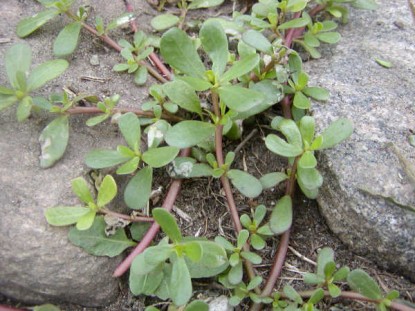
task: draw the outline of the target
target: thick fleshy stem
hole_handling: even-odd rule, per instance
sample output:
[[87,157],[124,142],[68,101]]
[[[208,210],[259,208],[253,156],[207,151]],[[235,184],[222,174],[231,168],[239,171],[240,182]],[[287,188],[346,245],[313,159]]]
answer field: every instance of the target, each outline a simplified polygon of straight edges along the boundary
[[[127,12],[132,13],[134,12],[134,9],[132,3],[127,0],[123,0],[124,4],[126,8]],[[134,33],[137,32],[138,29],[137,24],[135,19],[134,19],[130,21],[130,27],[131,29]]]
[[23,311],[28,309],[23,309],[11,307],[10,306],[0,305],[0,311]]
[[[228,205],[228,209],[230,213],[231,217],[233,223],[237,233],[238,233],[242,230],[242,226],[240,220],[238,211],[236,206],[229,179],[226,175],[222,175],[220,178],[225,195]],[[215,132],[215,143],[216,159],[220,168],[224,164],[223,147],[222,133],[223,135],[223,125],[217,124]],[[217,93],[212,92],[212,103],[215,114],[219,119],[221,116],[219,105],[219,99]],[[252,265],[250,261],[244,260],[244,264],[249,278],[251,281],[256,275],[256,274]],[[245,244],[242,249],[247,252],[249,251],[249,245]],[[260,290],[257,286],[254,291],[258,294],[260,294]]]
[[[123,261],[116,269],[113,274],[114,277],[119,277],[123,275],[127,271],[131,265],[135,257],[144,251],[151,243],[161,227],[155,222],[154,222],[144,236],[140,242],[136,247]],[[181,188],[182,183],[182,179],[175,179],[171,184],[169,188],[168,192],[162,205],[163,208],[170,212],[172,210],[174,203]],[[185,157],[190,154],[190,149],[188,148],[181,151],[180,156]]]

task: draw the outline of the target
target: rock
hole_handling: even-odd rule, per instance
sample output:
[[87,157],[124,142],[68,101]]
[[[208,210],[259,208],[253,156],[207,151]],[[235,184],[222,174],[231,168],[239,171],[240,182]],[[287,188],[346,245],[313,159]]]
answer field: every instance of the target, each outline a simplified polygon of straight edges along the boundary
[[234,308],[228,304],[229,300],[227,296],[222,295],[220,296],[215,298],[211,301],[209,303],[209,311],[230,311],[234,310]]
[[[107,122],[91,129],[85,125],[86,118],[77,116],[70,117],[70,133],[69,144],[63,159],[50,169],[41,169],[39,165],[40,146],[38,140],[41,131],[52,119],[51,115],[47,116],[36,114],[24,123],[17,123],[15,115],[16,108],[12,107],[0,112],[0,215],[0,294],[28,304],[55,303],[69,303],[87,306],[106,306],[118,296],[119,281],[111,276],[121,258],[95,257],[72,245],[67,238],[68,228],[49,227],[44,217],[45,208],[62,204],[71,205],[80,204],[71,190],[70,180],[79,176],[85,176],[88,170],[84,164],[85,153],[94,148],[115,148],[122,140],[115,127]],[[95,94],[102,98],[116,93],[121,95],[121,104],[130,105],[142,102],[148,94],[135,86],[132,75],[118,75],[112,71],[113,65],[119,62],[119,53],[110,51],[105,57],[100,57],[100,66],[92,66],[89,62],[91,55],[106,53],[102,47],[92,44],[92,37],[82,30],[79,46],[73,56],[69,57],[70,67],[62,76],[50,82],[35,94],[45,96],[54,92],[62,92],[62,87],[66,86],[80,92]],[[4,68],[4,53],[10,46],[23,40],[16,37],[15,30],[17,23],[24,17],[33,15],[43,9],[37,1],[0,1],[0,27],[2,31],[2,37],[11,39],[0,44],[0,85],[9,86]],[[63,16],[59,16],[25,39],[33,49],[32,68],[43,62],[54,58],[52,53],[53,41],[68,20]],[[103,7],[100,1],[90,1],[94,7],[100,8],[99,14],[108,19],[121,15],[125,10],[123,2],[111,2]],[[81,81],[83,75],[106,77],[116,77],[110,81]]]
[[100,65],[99,56],[96,54],[95,54],[91,56],[90,60],[90,64],[93,66],[98,66]]
[[[310,73],[311,85],[323,86],[330,90],[331,97],[328,103],[313,105],[313,113],[320,130],[339,117],[346,117],[354,121],[355,129],[351,138],[331,150],[319,152],[319,167],[324,177],[324,182],[318,198],[320,209],[332,231],[355,252],[365,255],[383,267],[398,271],[413,281],[415,277],[415,149],[407,140],[415,129],[415,46],[413,40],[415,33],[411,14],[406,1],[402,0],[393,2],[381,0],[379,9],[373,12],[353,10],[348,24],[340,29],[343,37],[339,44],[326,50],[321,60],[311,61],[305,64],[305,70]],[[375,58],[391,62],[393,67],[387,69],[377,64]]]

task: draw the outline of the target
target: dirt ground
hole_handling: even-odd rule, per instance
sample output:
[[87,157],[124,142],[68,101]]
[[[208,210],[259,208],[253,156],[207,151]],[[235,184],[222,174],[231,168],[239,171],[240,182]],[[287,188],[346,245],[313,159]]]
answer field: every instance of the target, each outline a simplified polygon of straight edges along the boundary
[[[292,284],[297,288],[301,288],[301,276],[303,272],[314,270],[313,265],[299,256],[300,254],[315,262],[318,250],[326,246],[334,249],[337,262],[340,266],[346,265],[352,268],[362,268],[378,281],[384,291],[395,289],[399,291],[403,299],[415,302],[415,285],[400,275],[385,271],[377,267],[374,263],[352,253],[330,231],[318,210],[317,202],[304,198],[297,190],[298,195],[295,204],[295,219],[287,258],[282,276],[277,284],[277,289],[288,283]],[[183,213],[175,213],[185,235],[199,234],[213,239],[217,234],[225,234],[229,239],[233,239],[234,231],[225,204],[225,199],[218,180],[196,179],[198,180],[185,181],[176,206]],[[80,45],[80,51],[75,53],[72,60],[76,63],[88,61],[92,53],[98,54],[102,62],[100,76],[110,77],[109,81],[103,83],[79,82],[80,72],[70,71],[52,87],[62,86],[70,80],[77,87],[85,91],[93,90],[99,94],[119,92],[127,102],[142,100],[145,96],[144,88],[134,92],[129,89],[136,88],[127,77],[121,77],[121,81],[111,84],[119,77],[110,71],[118,59],[116,53],[104,47],[87,35],[83,35],[83,40]],[[242,169],[246,168],[258,177],[267,172],[279,171],[285,167],[276,157],[267,150],[261,141],[267,133],[260,129],[243,147],[236,157],[237,166]],[[33,0],[0,0],[0,15],[4,18],[0,25],[4,31],[0,36],[3,39],[17,40],[12,36],[12,28],[21,17],[31,15],[41,7]],[[140,297],[133,297],[128,290],[127,279],[122,284],[120,297],[115,303],[104,308],[88,308],[72,305],[61,305],[62,310],[130,311],[143,309],[145,305],[158,302]],[[284,190],[280,187],[276,189],[266,191],[254,201],[245,199],[235,193],[238,209],[247,212],[253,206],[261,203],[271,208]],[[203,280],[195,283],[195,295],[201,299],[222,294],[228,295],[228,291],[210,280]],[[320,306],[321,310],[372,310],[371,306],[357,302],[352,303],[338,300],[326,300]],[[137,0],[132,2],[138,14],[138,23],[144,31],[149,31],[149,19],[158,13],[146,3]],[[268,239],[267,247],[262,251],[264,263],[256,267],[265,277],[272,262],[278,242],[278,238]],[[121,0],[114,0],[109,7],[105,7],[92,0],[83,3],[90,3],[94,11],[107,18],[116,12],[121,14],[124,6]],[[217,10],[200,11],[201,17],[232,12],[232,4],[228,3]],[[49,47],[43,47],[40,39],[34,48],[34,58],[48,57],[50,51],[42,55]],[[166,175],[160,173],[155,180],[154,189],[161,185],[165,190],[168,186]],[[40,38],[56,37],[52,30],[41,30]],[[8,300],[4,297],[0,297],[0,304],[11,304],[17,307],[24,307],[18,303]],[[97,75],[88,64],[82,75]],[[129,35],[129,28],[118,30],[116,35]],[[234,150],[238,144],[238,142],[226,146],[227,151]],[[62,22],[54,22],[53,27],[58,29]],[[248,135],[253,128],[246,128],[244,136]],[[3,55],[5,49],[0,41],[0,49]],[[265,125],[265,120],[258,120],[258,124]],[[166,306],[162,302],[158,307]],[[242,311],[246,306],[241,306]],[[31,44],[37,41],[31,40]]]

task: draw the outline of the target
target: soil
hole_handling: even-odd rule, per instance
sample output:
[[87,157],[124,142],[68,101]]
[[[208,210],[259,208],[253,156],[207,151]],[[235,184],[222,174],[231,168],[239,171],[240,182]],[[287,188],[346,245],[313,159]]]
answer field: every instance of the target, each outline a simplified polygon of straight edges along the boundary
[[[303,286],[301,281],[303,272],[314,270],[314,266],[293,252],[297,252],[314,262],[319,249],[328,246],[334,249],[339,266],[348,265],[351,269],[361,267],[377,280],[384,291],[395,289],[399,291],[401,298],[415,302],[415,285],[407,280],[401,275],[382,270],[369,260],[354,254],[331,233],[318,209],[317,202],[304,198],[298,190],[295,202],[295,215],[290,245],[283,273],[276,286],[277,290],[288,283],[299,289]],[[176,206],[180,211],[175,213],[185,235],[198,235],[212,238],[221,233],[233,241],[234,231],[226,206],[226,201],[218,180],[214,179],[197,179],[185,181]],[[92,54],[98,54],[101,60],[99,76],[108,78],[112,81],[101,83],[81,82],[79,78],[80,72],[84,75],[96,75],[88,64],[84,70],[78,71],[71,71],[63,77],[77,88],[84,91],[95,90],[98,95],[120,93],[125,100],[124,104],[142,100],[146,91],[142,88],[132,92],[135,87],[126,75],[120,77],[111,71],[112,65],[119,61],[116,53],[103,46],[85,33],[78,50],[73,57],[74,66],[87,62]],[[236,165],[241,169],[246,169],[258,177],[265,173],[284,170],[285,164],[267,150],[262,142],[267,130],[259,130],[243,147],[236,157]],[[4,32],[0,37],[13,41],[17,41],[13,30],[19,19],[39,11],[40,7],[35,1],[26,0],[8,2],[2,1],[0,5],[0,17]],[[104,308],[89,308],[73,305],[60,305],[62,310],[102,310],[110,311],[121,310],[125,311],[143,310],[144,306],[153,303],[158,307],[166,307],[165,303],[142,297],[133,297],[128,288],[127,280],[123,279],[120,297],[115,303]],[[283,192],[283,187],[279,187],[266,191],[256,200],[247,200],[235,192],[236,203],[241,212],[249,212],[251,208],[259,204],[265,204],[270,209]],[[45,47],[44,39],[56,36],[56,30],[62,26],[61,22],[53,22],[50,28],[46,28],[36,35],[38,40],[28,39],[34,51],[35,62],[42,58],[50,56],[50,50],[43,57],[41,52],[50,49],[50,45]],[[195,283],[195,296],[202,299],[223,294],[228,295],[228,291],[210,280],[203,280]],[[320,306],[320,310],[371,310],[373,306],[358,302],[348,302],[334,299],[325,301]],[[158,12],[143,1],[131,1],[138,15],[138,25],[145,31],[150,31],[148,20]],[[82,1],[90,4],[94,12],[107,18],[123,11],[123,0],[113,1],[107,6],[100,5],[98,1]],[[256,267],[265,277],[272,262],[278,243],[278,238],[268,239],[267,247],[261,253],[264,257],[264,263]],[[232,7],[230,2],[218,9],[191,13],[201,18],[231,12]],[[168,186],[166,174],[160,173],[155,180],[154,189],[161,185],[165,190]],[[0,297],[0,303],[22,307],[20,303]],[[127,27],[116,31],[115,36],[130,35]],[[235,142],[225,147],[233,151],[239,143]],[[0,51],[4,54],[5,47],[0,40]],[[253,129],[245,128],[244,137]],[[66,85],[61,79],[53,87],[62,82],[59,86]],[[267,124],[262,120],[256,120],[260,124]],[[247,308],[242,304],[241,311]],[[4,20],[8,20],[6,26]]]

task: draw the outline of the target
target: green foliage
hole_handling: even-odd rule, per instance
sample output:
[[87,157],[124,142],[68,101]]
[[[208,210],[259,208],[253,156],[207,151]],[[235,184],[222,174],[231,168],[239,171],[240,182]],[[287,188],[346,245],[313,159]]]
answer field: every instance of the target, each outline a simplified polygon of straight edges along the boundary
[[264,248],[266,244],[265,241],[266,238],[273,235],[270,229],[269,224],[267,224],[260,226],[266,215],[266,208],[264,205],[260,205],[255,208],[252,219],[246,214],[241,215],[240,219],[242,224],[250,233],[250,243],[252,247],[256,250],[260,250]]
[[[174,304],[179,306],[184,305],[189,301],[192,295],[192,286],[191,279],[193,276],[189,267],[189,263],[193,262],[192,270],[198,270],[202,266],[206,266],[212,269],[220,269],[217,273],[221,272],[227,267],[225,250],[213,242],[195,239],[184,239],[181,234],[177,224],[173,217],[166,210],[159,208],[153,209],[153,217],[172,241],[172,244],[168,244],[167,240],[163,239],[158,245],[149,247],[134,259],[130,272],[130,289],[136,295],[142,294],[159,296],[162,299],[171,298]],[[206,250],[210,250],[208,256],[203,255]],[[212,262],[212,258],[216,259]]]
[[112,176],[107,174],[102,181],[101,186],[98,190],[96,203],[93,199],[86,181],[81,177],[72,180],[72,190],[79,199],[87,205],[84,207],[79,206],[71,207],[63,206],[51,207],[45,210],[45,217],[49,224],[56,226],[64,226],[74,224],[76,223],[76,228],[79,230],[87,230],[92,226],[97,212],[111,202],[117,194],[117,186]]
[[9,88],[1,86],[0,93],[0,111],[12,105],[17,102],[19,102],[16,115],[19,122],[25,120],[29,117],[33,104],[33,99],[30,95],[31,92],[37,90],[51,80],[59,76],[67,69],[68,65],[67,61],[58,59],[46,62],[37,66],[29,73],[32,58],[30,46],[25,43],[19,43],[11,47],[6,51],[5,58],[5,63],[6,71],[11,87]]
[[50,304],[42,304],[44,305],[36,306],[35,307],[34,306],[33,311],[58,311],[62,310],[58,307],[54,305]]
[[67,116],[60,116],[48,124],[43,130],[39,138],[39,140],[41,147],[40,166],[43,168],[48,168],[54,165],[63,155],[66,149],[68,143],[69,137],[69,124]]

